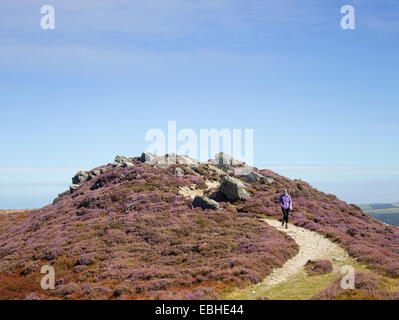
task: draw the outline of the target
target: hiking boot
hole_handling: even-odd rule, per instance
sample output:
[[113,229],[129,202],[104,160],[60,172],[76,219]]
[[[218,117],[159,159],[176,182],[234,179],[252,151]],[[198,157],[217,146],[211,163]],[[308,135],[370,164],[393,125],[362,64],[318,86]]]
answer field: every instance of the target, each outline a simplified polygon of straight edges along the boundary
[[288,224],[286,224],[285,228],[288,229]]

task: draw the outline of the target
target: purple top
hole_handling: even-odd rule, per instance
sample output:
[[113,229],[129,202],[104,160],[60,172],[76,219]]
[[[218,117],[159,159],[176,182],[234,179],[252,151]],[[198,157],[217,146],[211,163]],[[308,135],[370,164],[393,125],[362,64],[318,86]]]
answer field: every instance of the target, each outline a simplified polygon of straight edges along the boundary
[[290,207],[292,204],[292,200],[290,196],[291,195],[282,194],[279,199],[280,206],[281,204],[283,208],[286,209],[290,208]]

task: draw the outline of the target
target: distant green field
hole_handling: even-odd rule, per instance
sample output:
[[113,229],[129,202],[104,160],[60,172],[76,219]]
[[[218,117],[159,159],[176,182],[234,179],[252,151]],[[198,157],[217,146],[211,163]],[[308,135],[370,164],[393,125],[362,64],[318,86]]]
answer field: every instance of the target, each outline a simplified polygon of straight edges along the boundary
[[388,203],[384,204],[363,204],[358,206],[366,213],[380,220],[385,223],[399,226],[399,203]]

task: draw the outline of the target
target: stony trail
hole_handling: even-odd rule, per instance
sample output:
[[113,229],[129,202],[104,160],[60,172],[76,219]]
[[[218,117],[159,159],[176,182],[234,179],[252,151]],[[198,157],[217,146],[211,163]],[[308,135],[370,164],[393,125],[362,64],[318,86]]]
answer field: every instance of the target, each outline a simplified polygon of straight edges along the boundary
[[336,244],[315,232],[289,224],[287,229],[281,225],[280,221],[273,219],[260,219],[275,228],[287,234],[292,238],[293,238],[300,248],[299,252],[296,256],[289,260],[280,268],[274,270],[272,274],[265,278],[261,284],[264,287],[270,287],[290,279],[303,270],[304,266],[308,260],[316,260],[327,259],[331,261],[336,268],[336,262],[344,261],[349,259],[347,252]]

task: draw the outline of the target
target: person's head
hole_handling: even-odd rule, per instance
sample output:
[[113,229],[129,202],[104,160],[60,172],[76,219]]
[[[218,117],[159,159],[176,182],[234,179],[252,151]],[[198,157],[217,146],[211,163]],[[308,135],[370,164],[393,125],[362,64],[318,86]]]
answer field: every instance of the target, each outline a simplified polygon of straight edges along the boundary
[[288,193],[287,189],[284,189],[284,194],[287,195],[288,195]]

